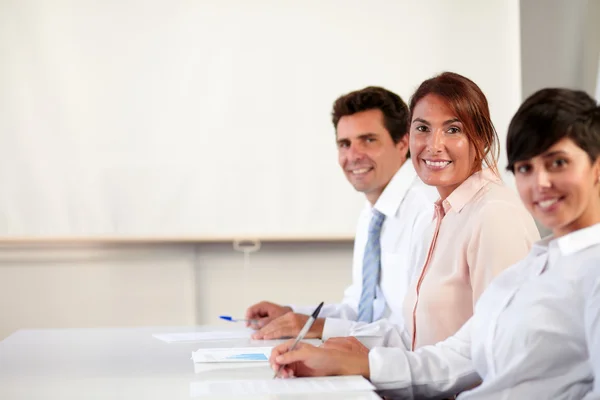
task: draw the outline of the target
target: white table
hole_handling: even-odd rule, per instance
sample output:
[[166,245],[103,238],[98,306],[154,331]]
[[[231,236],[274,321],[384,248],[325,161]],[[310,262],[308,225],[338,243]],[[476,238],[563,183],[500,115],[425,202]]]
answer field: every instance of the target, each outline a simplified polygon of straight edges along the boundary
[[[273,374],[268,365],[256,367],[197,371],[191,359],[191,352],[202,347],[221,347],[235,344],[239,346],[250,345],[264,346],[266,342],[242,339],[227,341],[174,343],[168,344],[153,337],[153,333],[169,333],[211,330],[207,327],[150,327],[144,328],[41,330],[24,330],[16,332],[0,343],[0,400],[115,399],[173,400],[190,399],[190,384],[201,380],[235,379],[258,379],[271,378]],[[380,399],[372,392],[313,395],[274,395],[242,398],[246,399],[290,399],[367,400]]]

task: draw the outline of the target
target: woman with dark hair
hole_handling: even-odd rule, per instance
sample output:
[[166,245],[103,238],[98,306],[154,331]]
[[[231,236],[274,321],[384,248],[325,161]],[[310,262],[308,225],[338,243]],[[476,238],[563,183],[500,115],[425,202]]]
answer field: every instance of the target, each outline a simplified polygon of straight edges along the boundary
[[[521,199],[530,212],[552,231],[552,235],[536,243],[526,258],[509,268],[493,281],[477,303],[473,317],[454,335],[434,346],[425,346],[413,352],[398,348],[375,348],[368,352],[355,342],[355,351],[341,350],[335,346],[313,347],[304,343],[288,353],[289,343],[274,348],[271,359],[274,368],[284,365],[283,376],[328,375],[362,375],[369,378],[384,394],[438,398],[467,390],[459,395],[458,399],[600,399],[600,109],[585,92],[562,89],[544,89],[528,98],[513,117],[507,137],[508,167],[514,174]],[[471,389],[481,378],[482,382],[478,387]]]

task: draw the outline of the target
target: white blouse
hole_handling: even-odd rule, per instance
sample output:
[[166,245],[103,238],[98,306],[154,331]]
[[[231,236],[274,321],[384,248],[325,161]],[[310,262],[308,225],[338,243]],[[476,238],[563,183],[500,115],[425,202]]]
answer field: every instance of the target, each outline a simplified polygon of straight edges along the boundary
[[[385,395],[438,397],[464,391],[458,399],[600,399],[600,223],[556,239],[548,238],[536,243],[527,257],[504,272],[493,281],[477,303],[473,317],[453,336],[433,346],[424,346],[413,353],[401,348],[373,348],[369,354],[371,381]],[[482,384],[473,388],[482,379]]]

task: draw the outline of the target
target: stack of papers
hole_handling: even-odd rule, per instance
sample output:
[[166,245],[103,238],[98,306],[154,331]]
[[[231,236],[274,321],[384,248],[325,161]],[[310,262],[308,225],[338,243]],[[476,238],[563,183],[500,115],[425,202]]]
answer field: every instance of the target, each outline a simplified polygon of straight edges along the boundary
[[[257,341],[245,346],[244,345],[224,347],[200,348],[199,350],[192,352],[192,358],[195,363],[234,363],[268,362],[272,349],[279,344],[285,342],[284,340],[273,340],[271,341]],[[308,339],[303,341],[313,345],[318,346],[323,342],[319,339]]]
[[335,377],[300,378],[288,379],[233,380],[211,381],[204,381],[192,382],[190,386],[190,397],[208,397],[217,395],[222,396],[243,396],[273,394],[298,394],[333,393],[340,392],[344,393],[373,391],[375,388],[372,384],[361,376],[339,376]]

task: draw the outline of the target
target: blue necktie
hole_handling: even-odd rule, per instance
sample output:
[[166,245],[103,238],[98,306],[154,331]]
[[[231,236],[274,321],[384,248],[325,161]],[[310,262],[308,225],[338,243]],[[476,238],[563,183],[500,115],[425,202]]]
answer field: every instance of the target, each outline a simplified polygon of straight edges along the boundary
[[368,238],[364,253],[362,272],[362,291],[358,309],[358,321],[371,323],[373,320],[373,305],[376,293],[376,288],[379,281],[381,260],[381,254],[380,239],[381,229],[386,216],[373,208],[373,214],[369,226]]

